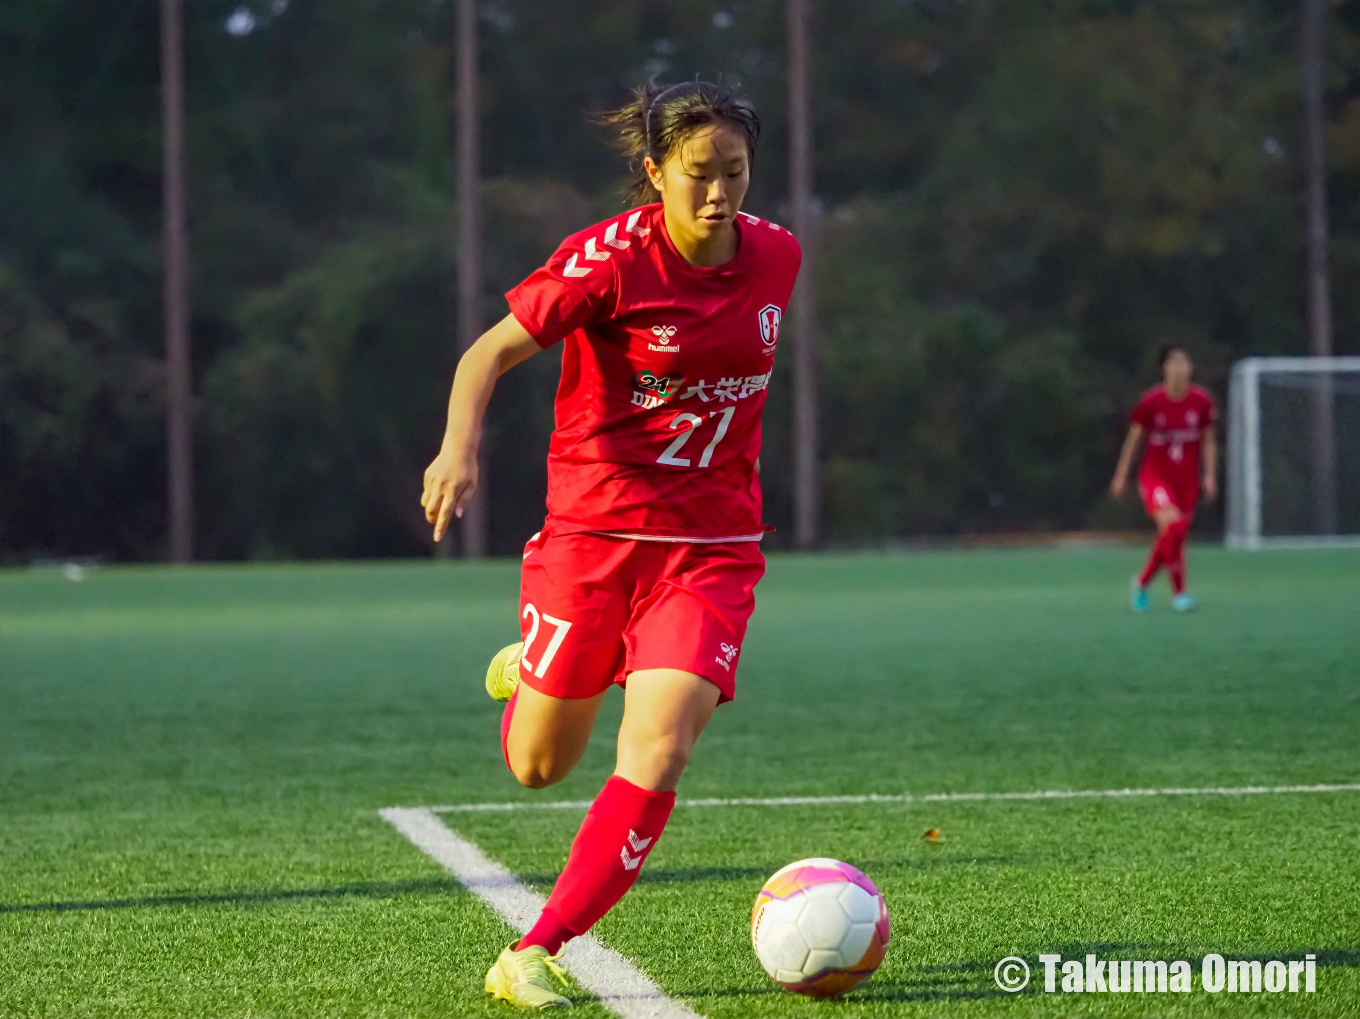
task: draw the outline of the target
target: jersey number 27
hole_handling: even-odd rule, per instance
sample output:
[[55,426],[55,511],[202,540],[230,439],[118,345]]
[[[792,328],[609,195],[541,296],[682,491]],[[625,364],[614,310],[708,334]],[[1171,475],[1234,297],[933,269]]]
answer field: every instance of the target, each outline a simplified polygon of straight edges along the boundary
[[[706,418],[686,412],[678,414],[670,423],[668,427],[672,430],[679,428],[683,429],[657,459],[656,463],[684,467],[691,467],[691,458],[678,455]],[[715,449],[726,435],[736,408],[731,405],[719,411],[712,411],[707,414],[709,418],[715,417],[719,419],[714,435],[701,454],[698,466],[704,468],[709,466]]]

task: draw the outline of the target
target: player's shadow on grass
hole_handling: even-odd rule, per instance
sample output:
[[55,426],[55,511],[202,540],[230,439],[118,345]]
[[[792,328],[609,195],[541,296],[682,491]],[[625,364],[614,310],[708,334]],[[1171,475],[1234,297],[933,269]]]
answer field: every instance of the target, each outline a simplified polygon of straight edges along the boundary
[[[714,866],[710,867],[660,867],[642,871],[637,880],[637,884],[656,884],[710,881],[747,881],[762,882],[778,869],[778,865],[762,865],[753,867]],[[549,888],[555,883],[559,874],[521,874],[520,878],[531,885],[542,888]]]
[[14,904],[0,903],[0,914],[35,912],[62,912],[191,906],[234,905],[254,905],[303,900],[357,898],[391,898],[414,893],[440,892],[466,894],[452,878],[446,879],[426,879],[397,882],[365,882],[332,887],[186,894],[98,900],[84,900]]
[[[848,1002],[871,1001],[979,1000],[1014,996],[1002,992],[994,987],[987,989],[925,986],[904,982],[876,979],[836,1000]],[[779,986],[768,986],[695,991],[683,990],[673,993],[680,999],[725,998],[789,993]]]
[[753,867],[715,866],[673,867],[658,867],[650,871],[645,869],[639,874],[638,883],[678,883],[708,881],[728,881],[747,880],[764,882],[779,866],[762,865]]
[[[978,1000],[1013,996],[999,990],[993,982],[990,963],[985,966],[975,961],[934,967],[924,967],[895,979],[878,976],[838,1000],[852,1002],[883,1001]],[[686,990],[675,992],[680,998],[724,998],[787,993],[771,983],[762,986],[718,989]]]
[[[637,884],[656,884],[713,881],[746,881],[763,882],[783,864],[766,863],[761,865],[737,867],[732,866],[655,867],[643,870],[637,880]],[[875,873],[906,873],[928,868],[955,866],[999,866],[1032,863],[1037,857],[1020,854],[998,854],[987,856],[974,855],[908,860],[885,860],[874,863]],[[538,887],[551,887],[557,879],[557,874],[540,873],[520,876],[527,882]]]
[[[1316,953],[1317,965],[1325,967],[1360,967],[1360,947],[1354,948],[1321,950]],[[1291,957],[1302,957],[1303,951],[1291,953]],[[1271,958],[1279,958],[1278,954],[1268,957],[1260,957],[1267,961]]]
[[846,996],[846,1001],[884,1001],[979,1000],[997,998],[1009,998],[1015,996],[999,989],[992,978],[995,961],[966,960],[954,963],[918,967],[895,978],[877,977]]
[[[993,962],[963,961],[933,966],[922,966],[892,978],[880,974],[838,1000],[849,1002],[863,1001],[971,1000],[1013,996],[996,988],[992,975]],[[724,998],[787,993],[771,982],[759,986],[678,991],[673,993],[682,998]]]
[[932,847],[926,854],[918,856],[892,856],[865,862],[866,867],[872,867],[874,874],[903,874],[940,868],[971,866],[991,867],[996,866],[1030,866],[1046,861],[1045,855],[1031,853],[974,854],[952,852],[942,847]]

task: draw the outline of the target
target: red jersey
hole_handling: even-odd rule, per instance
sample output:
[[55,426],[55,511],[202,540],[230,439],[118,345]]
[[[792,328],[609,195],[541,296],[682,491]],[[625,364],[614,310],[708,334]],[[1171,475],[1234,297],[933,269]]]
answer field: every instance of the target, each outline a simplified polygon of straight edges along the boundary
[[1216,405],[1208,391],[1192,384],[1183,398],[1177,402],[1168,395],[1163,385],[1157,385],[1144,392],[1129,419],[1146,430],[1146,446],[1140,470],[1140,478],[1152,478],[1168,482],[1178,489],[1198,489],[1200,452],[1203,433],[1217,421]]
[[786,229],[741,212],[737,215],[738,250],[733,260],[716,267],[692,266],[676,250],[665,227],[660,203],[627,212],[567,238],[544,266],[506,295],[512,315],[545,348],[564,342],[562,373],[555,404],[555,426],[548,458],[548,522],[555,532],[600,531],[642,538],[710,541],[759,538],[761,531],[761,489],[755,465],[761,446],[761,417],[784,313],[801,260],[799,244]]

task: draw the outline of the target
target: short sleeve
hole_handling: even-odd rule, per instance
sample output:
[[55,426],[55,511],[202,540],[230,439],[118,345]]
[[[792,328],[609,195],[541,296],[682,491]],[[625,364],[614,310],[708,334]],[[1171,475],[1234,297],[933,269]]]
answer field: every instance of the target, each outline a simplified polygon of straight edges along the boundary
[[615,270],[610,260],[599,258],[592,245],[584,246],[578,238],[570,238],[559,247],[546,264],[506,294],[511,313],[543,348],[551,347],[573,331],[610,314],[614,308],[616,295]]
[[1208,424],[1212,425],[1217,423],[1219,419],[1219,414],[1217,402],[1211,394],[1206,391],[1204,394],[1206,416],[1206,420]]
[[1153,426],[1153,416],[1152,401],[1149,394],[1144,394],[1137,403],[1130,415],[1129,419],[1132,424],[1136,424],[1149,431]]

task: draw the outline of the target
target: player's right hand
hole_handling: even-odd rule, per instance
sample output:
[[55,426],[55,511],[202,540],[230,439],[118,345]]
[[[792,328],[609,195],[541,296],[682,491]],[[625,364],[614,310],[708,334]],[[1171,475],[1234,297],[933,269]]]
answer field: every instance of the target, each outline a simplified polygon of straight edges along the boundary
[[434,525],[433,539],[437,542],[444,536],[452,517],[461,517],[476,490],[478,478],[476,453],[469,454],[445,446],[426,470],[421,503],[427,520]]
[[1203,477],[1202,487],[1207,501],[1212,502],[1216,499],[1218,492],[1217,480],[1215,475],[1211,473],[1206,473]]

